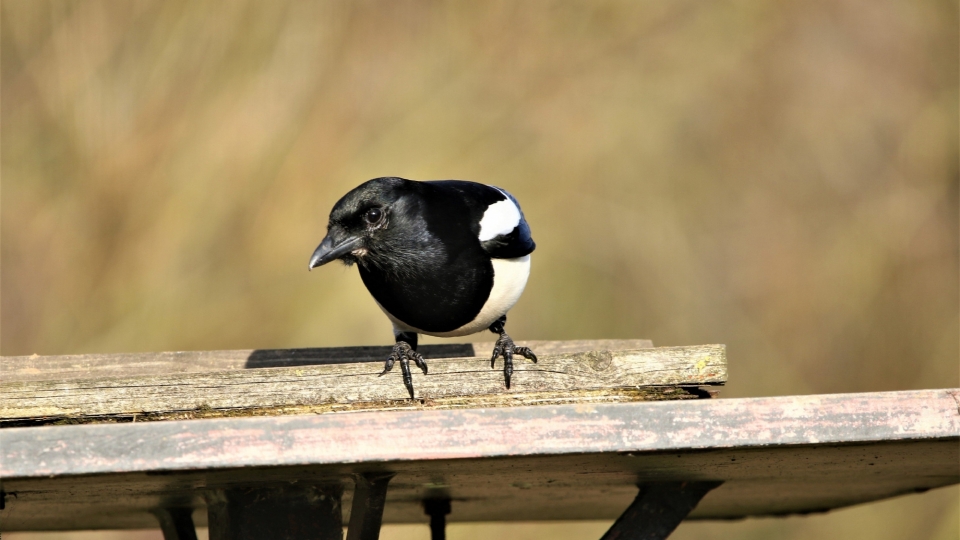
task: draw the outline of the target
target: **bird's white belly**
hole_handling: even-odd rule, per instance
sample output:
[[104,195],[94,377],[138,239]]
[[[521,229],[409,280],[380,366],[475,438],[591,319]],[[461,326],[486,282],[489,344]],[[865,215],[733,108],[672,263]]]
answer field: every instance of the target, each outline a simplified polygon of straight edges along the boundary
[[487,330],[492,323],[514,306],[521,296],[528,278],[530,269],[530,254],[522,257],[510,259],[491,259],[494,273],[493,284],[489,297],[474,320],[452,331],[446,332],[427,332],[410,326],[400,321],[381,306],[382,310],[392,322],[395,330],[406,332],[413,332],[442,337],[452,337],[463,336]]

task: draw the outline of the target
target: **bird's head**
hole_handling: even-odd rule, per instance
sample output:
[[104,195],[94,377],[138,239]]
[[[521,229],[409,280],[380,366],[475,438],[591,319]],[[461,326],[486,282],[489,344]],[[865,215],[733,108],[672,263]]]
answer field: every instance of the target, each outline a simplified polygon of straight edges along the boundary
[[410,221],[416,218],[415,209],[409,207],[416,204],[415,200],[406,196],[416,189],[416,182],[394,177],[386,177],[370,180],[351,190],[336,203],[331,212],[326,236],[314,252],[309,263],[309,270],[338,259],[348,265],[358,262],[365,263],[370,262],[377,263],[377,258],[390,253],[390,247],[395,244],[404,231],[411,228]]

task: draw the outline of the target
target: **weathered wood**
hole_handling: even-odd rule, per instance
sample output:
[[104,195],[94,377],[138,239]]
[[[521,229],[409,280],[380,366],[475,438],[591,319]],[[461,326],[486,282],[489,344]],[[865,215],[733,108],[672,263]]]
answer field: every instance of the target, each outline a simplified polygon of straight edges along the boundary
[[[157,527],[148,510],[162,506],[195,507],[194,519],[200,527],[207,521],[202,492],[207,489],[343,482],[349,487],[354,474],[396,472],[387,495],[383,522],[427,522],[420,501],[441,494],[453,500],[452,522],[616,518],[635,499],[637,482],[724,481],[723,485],[705,496],[690,518],[711,519],[821,511],[953,484],[960,480],[960,389],[876,393],[468,410],[405,411],[306,416],[213,419],[190,421],[12,428],[0,431],[0,476],[8,494],[0,522],[2,530],[35,530]],[[349,490],[344,496],[344,513],[351,509]]]
[[[383,361],[391,352],[392,346],[362,346],[356,347],[198,351],[43,356],[36,355],[0,357],[0,382],[48,380],[72,380],[96,378],[132,377],[222,371],[250,368],[285,367],[363,362]],[[542,355],[599,350],[629,350],[653,347],[652,341],[644,339],[621,340],[517,341],[518,345],[530,347]],[[418,350],[426,358],[489,357],[494,345],[493,341],[476,343],[442,344],[421,345]]]
[[504,389],[501,370],[489,368],[489,360],[474,358],[433,359],[428,376],[414,376],[418,400],[410,400],[396,372],[380,378],[381,362],[370,362],[253,369],[130,378],[4,382],[0,387],[0,418],[7,426],[12,422],[121,419],[146,420],[237,415],[292,414],[370,409],[439,408],[539,404],[616,402],[649,399],[674,399],[701,395],[682,386],[720,385],[726,381],[725,348],[721,345],[640,349],[629,351],[594,351],[544,355],[539,363],[518,362],[511,390]]

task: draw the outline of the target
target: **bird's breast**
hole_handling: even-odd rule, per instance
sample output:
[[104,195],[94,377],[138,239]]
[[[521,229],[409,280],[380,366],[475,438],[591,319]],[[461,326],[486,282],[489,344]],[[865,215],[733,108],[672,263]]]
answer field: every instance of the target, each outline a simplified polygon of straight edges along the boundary
[[441,337],[454,337],[468,335],[487,330],[489,326],[513,307],[519,299],[525,287],[530,272],[530,254],[522,257],[507,259],[491,259],[493,270],[493,283],[488,296],[479,311],[469,322],[449,331],[424,330],[401,320],[392,313],[378,301],[378,305],[391,321],[396,329],[405,332],[414,332]]

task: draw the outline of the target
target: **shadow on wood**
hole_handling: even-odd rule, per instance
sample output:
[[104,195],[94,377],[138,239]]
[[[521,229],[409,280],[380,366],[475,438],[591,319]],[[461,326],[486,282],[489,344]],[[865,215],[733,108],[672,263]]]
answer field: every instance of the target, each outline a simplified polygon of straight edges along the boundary
[[[318,365],[343,364],[384,360],[392,353],[393,346],[370,346],[364,347],[317,348],[287,349],[263,349],[253,350],[249,355],[243,367],[248,369]],[[469,357],[475,356],[473,345],[469,343],[460,344],[443,344],[421,345],[417,351],[426,359]]]

